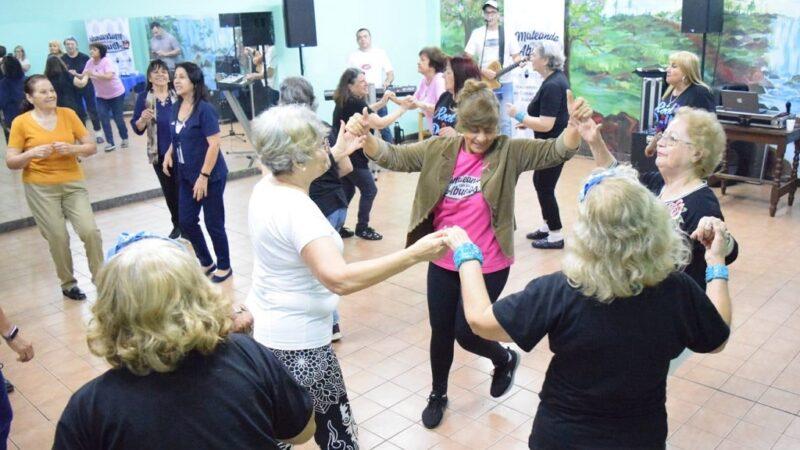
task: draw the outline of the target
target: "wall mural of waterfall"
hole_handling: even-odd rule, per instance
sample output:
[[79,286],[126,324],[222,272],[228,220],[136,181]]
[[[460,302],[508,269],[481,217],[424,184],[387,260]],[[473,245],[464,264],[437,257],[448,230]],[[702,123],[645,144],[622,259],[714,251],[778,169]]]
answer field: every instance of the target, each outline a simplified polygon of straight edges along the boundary
[[[680,33],[682,0],[571,0],[569,7],[570,58],[569,67],[571,84],[576,91],[587,98],[603,117],[604,135],[613,149],[621,153],[629,153],[631,132],[638,129],[641,82],[632,70],[637,67],[652,65],[666,65],[670,52],[686,50],[701,54],[702,35]],[[747,84],[751,89],[760,93],[760,101],[764,107],[783,111],[788,100],[793,104],[793,112],[800,112],[800,9],[796,0],[725,0],[724,30],[721,36],[710,34],[708,38],[705,79],[710,84]]]

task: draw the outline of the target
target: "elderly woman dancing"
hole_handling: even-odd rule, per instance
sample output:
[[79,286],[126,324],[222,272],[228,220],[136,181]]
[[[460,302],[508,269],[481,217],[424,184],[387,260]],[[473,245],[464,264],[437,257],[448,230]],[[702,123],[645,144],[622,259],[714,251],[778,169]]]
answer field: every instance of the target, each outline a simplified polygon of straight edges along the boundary
[[420,262],[440,258],[446,249],[441,235],[428,235],[409,248],[371,260],[348,263],[342,256],[342,239],[309,196],[309,185],[330,167],[330,154],[351,153],[362,146],[364,139],[353,136],[340,126],[335,148],[329,149],[326,138],[328,130],[310,109],[296,104],[270,108],[256,119],[253,127],[254,143],[266,176],[254,186],[249,207],[249,227],[255,259],[251,287],[247,302],[254,316],[254,336],[280,359],[299,383],[310,391],[313,397],[317,429],[314,440],[323,449],[358,449],[357,431],[338,361],[331,346],[332,332],[332,314],[342,296],[372,286]]
[[583,187],[572,237],[567,242],[562,271],[531,280],[524,290],[491,304],[481,273],[482,253],[461,228],[448,230],[448,243],[454,251],[454,263],[459,269],[466,318],[473,330],[483,338],[514,342],[527,352],[546,336],[553,356],[545,378],[529,444],[530,449],[664,448],[667,435],[666,380],[670,361],[687,348],[700,353],[721,351],[728,339],[731,310],[727,279],[725,229],[722,223],[714,223],[710,230],[698,230],[692,235],[705,249],[708,283],[705,294],[679,267],[689,261],[689,250],[662,203],[637,181],[635,171],[625,166],[594,174]]
[[310,439],[314,431],[312,401],[305,389],[295,382],[272,353],[248,336],[232,333],[231,302],[204,275],[192,254],[177,241],[137,234],[110,250],[111,258],[98,277],[98,298],[93,307],[88,333],[89,348],[94,355],[104,358],[113,368],[86,384],[73,395],[59,419],[53,449],[129,449],[152,448],[186,449],[247,448],[277,448],[280,442],[301,443]]

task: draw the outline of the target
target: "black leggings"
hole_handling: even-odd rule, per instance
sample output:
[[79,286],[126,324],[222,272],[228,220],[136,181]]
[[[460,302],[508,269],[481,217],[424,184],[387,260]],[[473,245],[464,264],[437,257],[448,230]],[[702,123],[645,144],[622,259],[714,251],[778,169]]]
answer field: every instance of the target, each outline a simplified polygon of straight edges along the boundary
[[559,207],[555,195],[555,188],[563,168],[563,163],[554,167],[543,169],[535,170],[533,176],[533,182],[537,195],[543,217],[548,226],[551,231],[559,230],[563,227],[560,218]]
[[[446,394],[449,374],[454,354],[454,341],[458,340],[459,346],[470,352],[491,359],[496,366],[503,364],[508,360],[508,351],[496,342],[483,339],[472,332],[465,318],[462,300],[459,274],[430,263],[428,268],[427,285],[427,297],[431,329],[430,358],[433,382],[432,386],[433,392],[442,395]],[[505,286],[510,268],[483,275],[491,302],[495,302]]]

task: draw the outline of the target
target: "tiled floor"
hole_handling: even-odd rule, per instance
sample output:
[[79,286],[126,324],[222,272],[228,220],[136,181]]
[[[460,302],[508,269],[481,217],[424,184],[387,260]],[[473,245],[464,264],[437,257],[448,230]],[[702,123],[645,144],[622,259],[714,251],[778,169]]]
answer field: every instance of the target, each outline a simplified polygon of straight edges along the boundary
[[[720,355],[690,355],[669,379],[668,404],[671,449],[800,448],[800,237],[800,209],[782,203],[775,218],[768,217],[765,187],[734,186],[721,201],[730,227],[741,244],[740,258],[731,268],[735,329],[729,345]],[[340,308],[345,337],[335,348],[340,358],[364,449],[525,449],[550,353],[545,342],[523,357],[514,389],[502,399],[492,399],[488,393],[490,363],[458,349],[451,377],[451,402],[442,425],[432,432],[423,428],[418,419],[429,389],[428,336],[424,265],[419,265],[377,286],[343,299]],[[62,300],[44,240],[34,228],[0,235],[0,290],[4,293],[0,304],[34,344],[37,357],[28,364],[17,363],[8,347],[0,345],[0,358],[5,364],[4,374],[18,386],[11,398],[15,414],[11,435],[12,445],[26,450],[50,447],[56,421],[71,392],[107,368],[104,362],[88,354],[83,331],[90,304]],[[414,175],[385,173],[381,175],[372,224],[387,237],[381,242],[346,239],[345,257],[357,261],[401,248],[416,179]],[[561,252],[532,250],[523,235],[541,220],[528,173],[518,183],[516,247],[517,257],[505,292],[519,289],[532,278],[558,269]],[[255,177],[230,183],[226,192],[227,218],[235,275],[224,289],[239,300],[249,291],[252,258],[246,224],[246,205]],[[169,232],[167,212],[162,200],[158,199],[98,213],[97,219],[107,246],[119,232],[146,229],[158,232]],[[573,221],[579,180],[593,167],[590,161],[577,158],[567,164],[557,191],[567,228]],[[76,241],[73,247],[82,287],[90,290],[83,250]]]
[[[148,163],[145,149],[146,137],[137,135],[130,130],[130,116],[126,114],[125,119],[129,129],[130,147],[122,150],[115,125],[112,126],[115,132],[116,151],[104,153],[104,144],[98,144],[98,153],[83,160],[82,165],[86,178],[91,202],[132,194],[160,187],[152,168]],[[24,195],[24,189],[21,179],[23,171],[9,170],[3,161],[0,165],[0,223],[31,216]],[[229,125],[221,125],[222,140],[221,147],[230,171],[240,170],[248,167],[250,160],[237,153],[249,150],[249,145],[238,136],[229,136],[230,129]],[[0,132],[0,156],[5,157],[6,142]],[[241,128],[237,122],[233,127],[235,133],[243,133]]]

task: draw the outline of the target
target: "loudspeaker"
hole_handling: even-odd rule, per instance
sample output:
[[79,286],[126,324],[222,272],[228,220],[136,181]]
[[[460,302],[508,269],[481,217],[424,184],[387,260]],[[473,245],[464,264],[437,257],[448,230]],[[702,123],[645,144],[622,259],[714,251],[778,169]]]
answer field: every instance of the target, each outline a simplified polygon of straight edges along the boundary
[[240,14],[240,18],[242,38],[242,42],[244,46],[274,45],[275,43],[272,15],[270,12],[259,12],[257,13],[244,13]]
[[313,0],[283,0],[283,9],[287,47],[293,48],[300,47],[312,47],[317,45],[316,26]]
[[651,157],[647,157],[644,153],[648,143],[647,141],[649,134],[645,132],[634,132],[631,136],[631,154],[630,154],[632,166],[641,173],[654,171],[658,170],[655,164],[655,156]]
[[683,0],[681,31],[685,33],[721,33],[723,28],[723,22],[724,0]]
[[219,14],[219,23],[221,28],[232,27],[240,27],[240,17],[239,13],[230,13],[228,14]]

